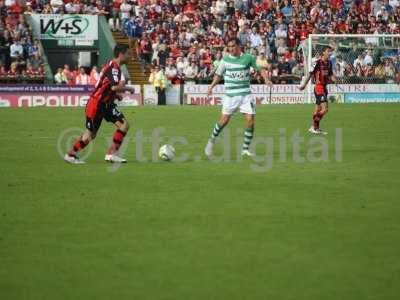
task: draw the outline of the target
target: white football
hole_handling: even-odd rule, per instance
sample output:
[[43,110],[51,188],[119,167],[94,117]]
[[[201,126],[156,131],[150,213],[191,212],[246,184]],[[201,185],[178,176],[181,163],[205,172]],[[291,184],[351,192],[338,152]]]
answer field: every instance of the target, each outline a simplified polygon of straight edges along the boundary
[[172,160],[175,156],[175,150],[173,146],[167,144],[162,146],[161,146],[159,150],[159,155],[160,159],[165,160],[163,161],[168,161]]

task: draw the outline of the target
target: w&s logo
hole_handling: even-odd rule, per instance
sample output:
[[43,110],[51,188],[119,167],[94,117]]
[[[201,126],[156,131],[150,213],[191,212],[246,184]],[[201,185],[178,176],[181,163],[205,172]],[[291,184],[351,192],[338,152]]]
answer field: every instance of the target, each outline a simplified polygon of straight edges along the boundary
[[47,35],[53,38],[61,37],[65,38],[69,38],[76,37],[83,34],[87,30],[89,26],[89,20],[82,16],[73,16],[60,19],[40,19],[40,35]]

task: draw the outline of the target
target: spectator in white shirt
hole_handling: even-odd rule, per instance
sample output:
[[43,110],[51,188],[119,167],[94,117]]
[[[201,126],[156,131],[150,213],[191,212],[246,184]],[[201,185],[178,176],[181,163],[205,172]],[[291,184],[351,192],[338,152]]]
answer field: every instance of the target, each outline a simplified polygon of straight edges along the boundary
[[216,15],[218,12],[216,5],[216,1],[212,1],[212,3],[210,9],[210,13],[214,15]]
[[257,31],[257,28],[255,27],[253,27],[252,32],[250,36],[251,47],[254,48],[256,48],[262,45],[262,41],[261,37]]
[[50,3],[50,4],[54,11],[58,10],[63,4],[63,1],[61,0],[51,0]]
[[184,60],[182,56],[181,56],[177,58],[176,67],[177,65],[177,71],[181,73],[184,73],[184,71],[188,65],[188,63],[185,57],[185,60]]
[[314,19],[321,14],[322,11],[318,2],[312,7],[311,11],[310,9],[310,14],[311,18],[315,18]]
[[186,82],[187,81],[195,81],[198,73],[198,68],[195,62],[192,62],[189,66],[185,68],[184,73]]
[[70,14],[74,14],[78,13],[80,9],[79,6],[78,4],[78,6],[74,3],[72,2],[70,2],[65,5],[65,9],[66,13]]
[[377,16],[378,10],[379,12],[383,4],[383,1],[381,0],[373,0],[370,5],[371,12],[372,12],[374,16]]
[[361,76],[364,64],[364,59],[362,54],[358,55],[357,59],[354,60],[353,65],[354,68],[356,72],[357,76]]
[[10,47],[10,57],[14,59],[18,58],[23,56],[23,47],[20,42],[21,41],[15,40],[13,44]]
[[368,50],[364,58],[364,62],[363,60],[364,65],[373,65],[373,59],[371,53],[371,52],[372,51]]
[[122,0],[122,3],[120,7],[122,27],[124,26],[125,21],[129,19],[130,18],[130,14],[132,10],[132,5],[128,4],[126,0]]
[[282,38],[286,39],[287,35],[287,31],[284,24],[280,24],[275,31],[275,34],[276,38]]
[[80,72],[76,78],[76,85],[88,85],[89,83],[89,77],[86,73],[85,69],[82,67],[79,68]]
[[385,6],[383,4],[381,8],[379,11],[378,11],[376,16],[378,17],[381,16],[384,21],[387,21],[389,18],[389,14]]
[[16,2],[16,0],[5,0],[5,6],[9,7],[15,4]]
[[335,76],[338,77],[343,77],[345,74],[346,64],[344,60],[343,60],[341,56],[338,56],[337,59],[335,71]]
[[222,35],[222,33],[221,29],[217,27],[216,23],[214,22],[211,27],[211,30],[210,31],[220,36]]
[[391,5],[394,10],[400,5],[399,0],[389,0],[390,7]]
[[169,61],[167,65],[165,70],[165,74],[168,80],[174,80],[177,75],[177,70],[175,66],[173,65],[172,61]]
[[185,23],[185,22],[189,21],[189,19],[185,14],[184,16],[183,12],[181,12],[175,16],[173,20],[176,22],[181,22]]
[[58,84],[66,84],[67,82],[67,80],[63,72],[63,69],[58,67],[57,72],[54,77],[55,83]]
[[226,11],[227,7],[227,5],[225,1],[226,0],[217,0],[216,3],[216,10],[217,14],[222,15],[224,15]]
[[96,6],[95,6],[91,3],[87,5],[85,5],[84,9],[84,13],[87,14],[94,15],[98,13],[99,11]]

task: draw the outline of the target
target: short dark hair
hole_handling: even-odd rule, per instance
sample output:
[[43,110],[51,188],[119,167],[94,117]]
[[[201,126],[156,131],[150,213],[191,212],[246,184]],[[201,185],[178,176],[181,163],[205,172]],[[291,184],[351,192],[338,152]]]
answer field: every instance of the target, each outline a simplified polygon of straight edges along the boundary
[[326,51],[327,49],[332,50],[334,49],[330,46],[324,46],[322,50],[322,53]]
[[114,57],[116,58],[118,57],[120,53],[125,54],[128,50],[129,49],[128,45],[122,44],[116,44],[115,48],[114,49]]
[[239,38],[230,38],[228,41],[228,43],[233,42],[236,44],[234,45],[239,45],[240,47],[241,43],[241,42]]

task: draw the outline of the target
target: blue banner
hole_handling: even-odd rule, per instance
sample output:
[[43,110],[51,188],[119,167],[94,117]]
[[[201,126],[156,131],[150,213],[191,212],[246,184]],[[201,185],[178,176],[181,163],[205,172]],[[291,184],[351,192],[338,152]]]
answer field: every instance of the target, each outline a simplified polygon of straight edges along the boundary
[[387,103],[400,102],[400,93],[345,93],[345,103]]

